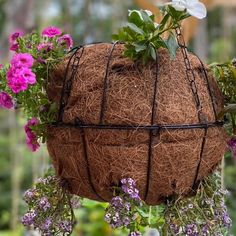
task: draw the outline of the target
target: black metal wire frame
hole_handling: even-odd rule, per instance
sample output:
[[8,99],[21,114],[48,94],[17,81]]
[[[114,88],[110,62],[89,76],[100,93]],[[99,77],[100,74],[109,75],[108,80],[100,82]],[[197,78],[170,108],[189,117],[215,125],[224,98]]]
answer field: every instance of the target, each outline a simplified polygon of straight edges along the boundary
[[[79,68],[81,58],[84,52],[84,46],[74,48],[71,52],[72,54],[68,62],[65,75],[63,82],[63,88],[61,94],[60,106],[58,116],[58,120],[53,124],[55,127],[59,126],[61,127],[76,128],[80,130],[82,141],[84,157],[87,165],[87,173],[89,182],[91,189],[99,200],[106,201],[103,197],[99,195],[92,180],[86,140],[86,129],[129,130],[147,130],[149,133],[148,155],[147,178],[144,200],[146,200],[148,196],[150,185],[150,180],[152,165],[152,151],[153,137],[159,135],[162,130],[169,130],[204,129],[204,134],[202,140],[201,149],[199,155],[199,162],[198,160],[196,171],[193,182],[192,187],[193,188],[198,178],[200,166],[202,162],[203,154],[208,128],[215,127],[219,127],[223,126],[223,122],[217,120],[216,112],[207,74],[204,66],[200,59],[201,64],[208,90],[211,100],[215,117],[215,122],[205,122],[201,120],[201,112],[202,108],[198,94],[197,86],[195,82],[195,75],[190,63],[188,56],[187,48],[184,42],[182,34],[180,29],[176,29],[176,36],[183,55],[186,69],[186,79],[188,80],[196,105],[197,114],[198,114],[199,123],[194,124],[166,125],[154,124],[154,119],[156,115],[156,111],[157,103],[156,99],[158,83],[159,65],[159,58],[156,51],[156,69],[153,93],[152,110],[150,125],[118,125],[114,124],[110,125],[103,124],[104,115],[106,110],[107,92],[109,88],[109,81],[110,65],[115,47],[119,42],[112,43],[108,58],[104,77],[103,92],[101,102],[101,108],[99,124],[84,124],[79,118],[75,118],[74,124],[64,123],[63,120],[63,114],[69,98],[74,79]],[[70,77],[68,78],[70,67],[71,69]],[[80,53],[80,55],[76,54]]]

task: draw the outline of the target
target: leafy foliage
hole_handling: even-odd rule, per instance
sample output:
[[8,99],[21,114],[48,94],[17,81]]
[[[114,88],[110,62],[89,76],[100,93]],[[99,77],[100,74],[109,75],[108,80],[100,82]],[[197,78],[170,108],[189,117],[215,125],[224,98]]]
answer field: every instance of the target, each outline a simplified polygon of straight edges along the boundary
[[236,67],[235,60],[221,64],[214,63],[210,65],[212,71],[217,79],[218,84],[224,96],[226,105],[223,111],[219,114],[219,118],[223,118],[224,115],[227,114],[228,122],[231,127],[233,134],[236,134]]
[[[180,21],[184,19],[190,15],[185,12],[176,11],[172,6],[168,6],[162,9],[164,16],[160,24],[156,23],[153,13],[147,10],[141,10],[139,11],[135,10],[129,11],[128,18],[128,22],[124,27],[119,30],[118,34],[113,34],[113,40],[118,40],[125,43],[125,47],[124,56],[131,58],[133,60],[142,60],[143,63],[146,63],[150,60],[156,60],[157,54],[156,50],[159,48],[167,48],[172,58],[174,58],[177,50],[178,46],[174,33],[172,31],[176,28],[180,26]],[[166,32],[170,33],[167,39],[164,38],[164,33]]]

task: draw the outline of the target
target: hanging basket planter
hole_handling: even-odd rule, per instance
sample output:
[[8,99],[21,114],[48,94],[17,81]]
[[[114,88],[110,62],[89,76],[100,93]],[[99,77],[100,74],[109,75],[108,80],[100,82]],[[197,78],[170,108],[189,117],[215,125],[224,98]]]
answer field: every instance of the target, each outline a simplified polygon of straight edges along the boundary
[[59,64],[52,74],[48,88],[48,98],[58,104],[59,109],[58,122],[48,128],[47,146],[58,176],[66,180],[71,192],[80,196],[101,201],[109,201],[113,195],[113,187],[118,186],[121,179],[129,177],[135,180],[142,199],[149,205],[156,205],[176,194],[188,194],[198,181],[212,172],[221,160],[225,149],[225,133],[221,122],[217,120],[217,114],[223,109],[223,98],[214,79],[199,59],[194,54],[189,54],[184,46],[179,49],[175,59],[171,59],[167,51],[163,49],[157,50],[157,60],[144,65],[123,57],[124,45],[119,43],[110,44],[106,43],[101,43],[84,46],[75,50]]

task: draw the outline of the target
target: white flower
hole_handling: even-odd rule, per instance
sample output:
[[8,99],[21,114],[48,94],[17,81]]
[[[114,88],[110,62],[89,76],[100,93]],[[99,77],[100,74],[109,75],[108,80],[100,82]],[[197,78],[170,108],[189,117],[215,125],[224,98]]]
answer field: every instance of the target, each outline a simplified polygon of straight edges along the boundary
[[172,3],[170,3],[174,9],[175,8],[178,11],[184,11],[186,9],[187,12],[191,15],[199,19],[202,19],[206,17],[207,13],[207,11],[205,5],[197,0],[172,0]]

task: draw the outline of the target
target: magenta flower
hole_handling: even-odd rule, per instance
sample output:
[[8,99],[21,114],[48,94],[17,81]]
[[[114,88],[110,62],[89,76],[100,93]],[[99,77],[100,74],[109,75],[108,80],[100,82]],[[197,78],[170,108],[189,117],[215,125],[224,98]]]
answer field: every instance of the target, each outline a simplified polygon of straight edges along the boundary
[[32,71],[31,69],[26,68],[22,68],[19,73],[23,78],[25,78],[28,84],[32,85],[36,83],[36,76]]
[[15,68],[23,68],[21,67],[31,68],[33,66],[34,60],[31,54],[25,53],[19,53],[14,55],[11,61],[11,65]]
[[229,150],[230,151],[232,155],[235,159],[236,161],[236,136],[233,137],[227,142]]
[[19,44],[17,43],[13,43],[12,45],[11,43],[10,50],[13,51],[17,52],[19,48]]
[[7,93],[5,92],[0,92],[0,108],[3,107],[1,108],[11,109],[14,105],[12,97]]
[[56,36],[60,36],[62,33],[62,32],[59,28],[52,26],[50,26],[46,28],[42,31],[42,35],[47,37],[52,38]]
[[31,127],[34,126],[38,125],[39,123],[38,119],[37,118],[33,118],[31,119],[27,122],[27,123],[24,128],[25,129],[26,137],[26,143],[29,149],[33,152],[35,152],[40,146],[40,144],[38,143],[36,134],[33,132]]
[[3,69],[4,65],[3,67],[3,64],[0,64],[0,70]]
[[22,91],[24,91],[28,88],[27,79],[22,76],[18,76],[14,77],[10,78],[12,79],[8,79],[8,84],[9,88],[13,91],[12,92],[16,94]]
[[43,50],[48,52],[52,50],[53,48],[53,44],[51,43],[42,43],[38,45],[37,48],[39,51]]
[[17,31],[13,33],[12,33],[9,38],[9,42],[12,43],[14,43],[19,37],[23,36],[23,31]]
[[73,44],[73,41],[70,35],[68,34],[66,34],[58,38],[57,42],[62,45],[66,45],[66,47],[71,48],[72,48]]

